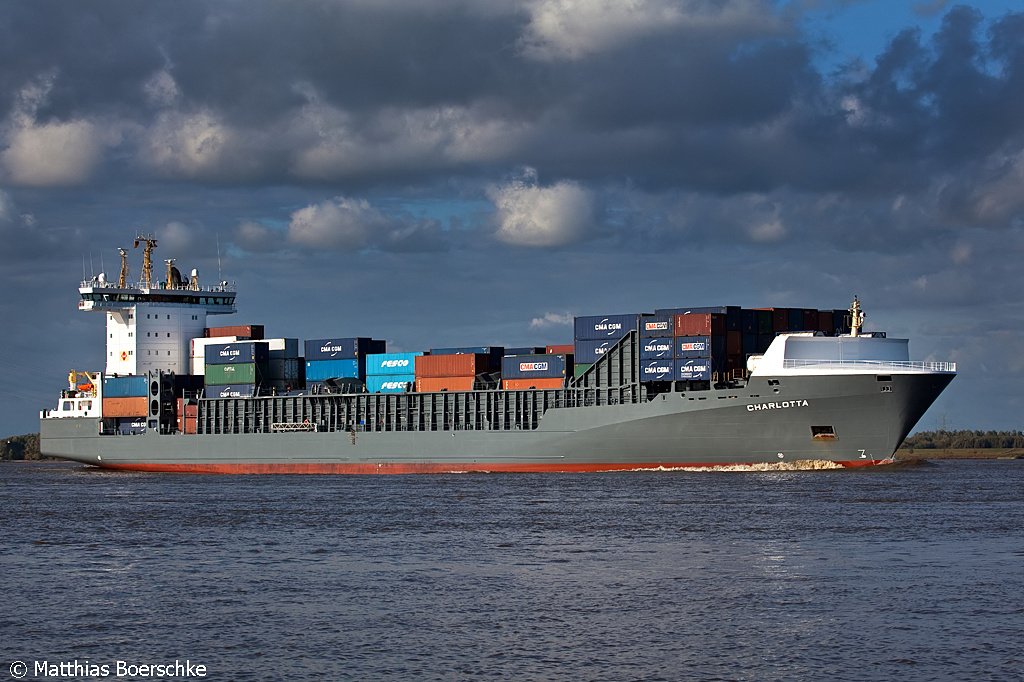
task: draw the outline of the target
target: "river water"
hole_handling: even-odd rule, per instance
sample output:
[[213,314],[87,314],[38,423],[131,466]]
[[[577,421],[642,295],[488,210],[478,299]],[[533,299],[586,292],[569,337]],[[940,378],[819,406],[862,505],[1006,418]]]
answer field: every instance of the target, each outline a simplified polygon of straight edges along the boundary
[[[0,617],[0,678],[17,660],[27,665],[26,679],[45,679],[38,662],[107,666],[112,680],[117,665],[202,664],[209,680],[1018,680],[1024,677],[1024,461],[947,461],[864,471],[732,473],[660,472],[568,475],[304,476],[222,476],[110,473],[69,464],[14,463],[0,466],[3,602]],[[102,671],[68,667],[54,679],[96,679]],[[155,679],[157,670],[136,667],[134,679]],[[187,679],[179,667],[167,679]]]

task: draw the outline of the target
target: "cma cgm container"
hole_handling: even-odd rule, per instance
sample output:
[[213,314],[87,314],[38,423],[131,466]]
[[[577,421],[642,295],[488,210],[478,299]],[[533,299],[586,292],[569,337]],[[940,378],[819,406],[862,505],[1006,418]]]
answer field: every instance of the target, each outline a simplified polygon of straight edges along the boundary
[[582,339],[576,341],[575,346],[574,361],[585,364],[593,364],[602,356],[606,353],[617,343],[618,339],[606,340],[592,340]]
[[415,376],[412,374],[391,374],[389,375],[373,375],[367,376],[366,381],[367,391],[370,393],[402,393],[406,392],[415,385]]
[[486,354],[468,353],[458,354],[422,355],[414,358],[415,373],[417,377],[431,378],[442,377],[472,377],[478,374],[492,372],[497,369],[497,363],[494,357]]
[[631,331],[637,329],[640,314],[617,314],[613,315],[575,317],[574,332],[575,339],[617,339],[623,337]]
[[143,417],[121,417],[116,419],[116,425],[118,433],[125,435],[135,435],[145,433],[147,426],[147,420]]
[[674,342],[673,338],[640,338],[640,360],[650,360],[667,358],[671,359],[674,355]]
[[306,340],[304,346],[306,360],[325,360],[354,358],[371,354],[381,354],[386,352],[386,341],[373,339],[365,337],[356,337],[338,338]]
[[666,359],[641,360],[640,367],[640,377],[642,382],[659,381],[669,381],[673,380],[675,363],[671,357]]
[[236,384],[234,385],[224,385],[208,386],[205,388],[204,397],[209,398],[226,398],[249,397],[256,396],[257,386],[253,384]]
[[110,377],[104,376],[102,384],[102,397],[107,398],[136,397],[144,397],[148,395],[148,380],[146,376],[136,375],[130,376]]
[[640,318],[639,329],[641,338],[673,337],[674,333],[674,314],[657,314],[653,315],[645,315]]
[[705,358],[703,359],[680,359],[675,361],[675,380],[684,381],[709,381],[712,377],[712,364],[710,359]]
[[366,376],[393,375],[414,375],[416,357],[422,356],[423,352],[412,352],[409,353],[370,354],[366,356]]
[[674,339],[674,356],[677,358],[690,359],[711,357],[713,352],[712,343],[712,337],[708,336],[681,336]]
[[217,364],[264,363],[269,359],[269,350],[266,344],[259,341],[242,341],[225,344],[212,344],[206,347],[205,354],[205,362],[207,366]]
[[322,381],[333,378],[354,378],[361,379],[365,377],[365,358],[352,358],[350,359],[314,360],[305,362],[305,380],[310,381]]
[[502,379],[563,378],[572,375],[572,358],[566,355],[546,354],[507,356],[502,359]]

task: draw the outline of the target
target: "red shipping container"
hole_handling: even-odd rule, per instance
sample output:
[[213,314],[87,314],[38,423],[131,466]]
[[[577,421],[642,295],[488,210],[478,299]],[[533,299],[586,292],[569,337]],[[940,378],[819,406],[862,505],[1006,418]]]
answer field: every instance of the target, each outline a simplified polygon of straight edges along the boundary
[[186,417],[184,424],[184,433],[189,434],[197,434],[197,417]]
[[417,377],[415,382],[416,392],[423,393],[448,391],[452,392],[457,391],[469,391],[473,389],[474,379],[473,375],[465,377]]
[[102,402],[103,403],[102,410],[103,417],[146,417],[148,414],[148,397],[115,397],[113,398],[104,398]]
[[206,330],[205,336],[208,338],[224,336],[234,336],[241,340],[262,340],[264,337],[264,325],[234,325],[232,326],[211,327]]
[[503,380],[503,388],[508,390],[545,389],[559,389],[564,387],[564,379],[559,377],[553,378],[506,379]]
[[545,354],[573,354],[575,350],[574,344],[562,344],[560,345],[547,345],[545,348]]
[[725,325],[725,316],[720,314],[702,313],[675,314],[674,321],[674,336],[718,336],[724,333]]
[[415,376],[436,378],[443,377],[472,377],[480,373],[495,371],[494,362],[488,354],[465,354],[441,355],[424,355],[415,357]]

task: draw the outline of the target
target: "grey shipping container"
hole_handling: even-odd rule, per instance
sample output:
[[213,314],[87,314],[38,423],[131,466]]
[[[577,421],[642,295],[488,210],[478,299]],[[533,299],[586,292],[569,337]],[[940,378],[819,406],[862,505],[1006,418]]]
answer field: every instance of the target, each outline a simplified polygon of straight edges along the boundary
[[572,361],[567,355],[553,354],[536,354],[532,355],[507,356],[502,359],[502,379],[534,378],[546,378],[563,377],[567,375],[572,376]]

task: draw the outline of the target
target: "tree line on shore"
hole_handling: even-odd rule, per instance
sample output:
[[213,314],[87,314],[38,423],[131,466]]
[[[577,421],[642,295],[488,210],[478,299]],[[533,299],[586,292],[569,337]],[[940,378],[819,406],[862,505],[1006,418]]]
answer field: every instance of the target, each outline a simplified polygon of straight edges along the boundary
[[15,436],[9,436],[0,441],[0,461],[10,461],[52,459],[50,458],[45,458],[40,454],[39,443],[39,433],[34,433]]
[[908,437],[901,447],[907,449],[1001,449],[1024,448],[1024,432],[1019,430],[1015,431],[946,430],[919,432]]

